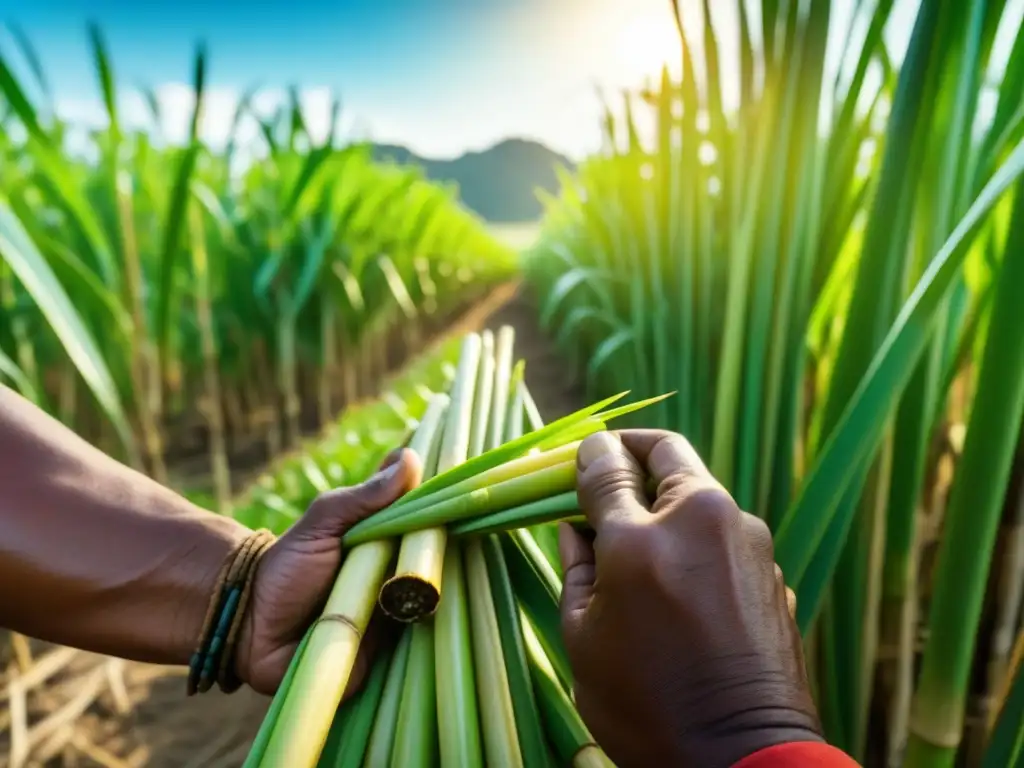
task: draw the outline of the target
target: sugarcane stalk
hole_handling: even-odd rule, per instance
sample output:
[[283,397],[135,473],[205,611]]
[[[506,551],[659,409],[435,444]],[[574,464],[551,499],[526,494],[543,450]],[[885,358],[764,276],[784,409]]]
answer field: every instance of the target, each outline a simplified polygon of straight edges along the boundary
[[328,734],[332,720],[348,684],[361,640],[376,605],[376,598],[394,551],[394,543],[384,540],[360,545],[348,554],[318,622],[314,627],[266,749],[262,766],[287,766],[297,768],[311,768],[315,766]]
[[[424,527],[414,532],[410,529],[402,541],[396,573],[383,587],[380,598],[382,608],[392,616],[403,621],[419,621],[433,614],[439,601],[447,533],[443,525],[435,527]],[[474,396],[478,375],[482,344],[480,335],[468,334],[463,341],[456,378],[451,391],[451,404],[447,413],[438,462],[437,473],[442,473],[464,462],[468,455],[474,409]]]
[[209,449],[218,512],[225,514],[229,512],[231,504],[231,483],[224,428],[216,345],[209,291],[209,269],[201,210],[195,205],[191,205],[190,212],[193,268],[196,286],[196,310],[202,345],[205,411],[204,415],[209,428],[210,444]]
[[506,427],[505,423],[510,395],[510,389],[513,366],[513,360],[515,333],[513,327],[505,325],[500,328],[497,335],[495,351],[496,362],[493,394],[492,417],[489,427],[487,446],[488,450],[492,450],[500,446],[505,440]]
[[409,512],[412,504],[425,505],[424,497],[431,496],[452,486],[482,475],[507,463],[525,456],[535,448],[543,452],[549,451],[583,439],[579,432],[579,424],[590,421],[587,434],[604,428],[601,420],[643,408],[662,398],[654,398],[607,412],[601,410],[624,397],[629,392],[623,392],[582,409],[518,440],[500,446],[465,462],[433,478],[414,489],[387,509],[356,525],[346,536],[346,542],[351,542],[382,519],[389,520]]
[[480,719],[470,635],[470,618],[468,608],[462,547],[454,543],[446,549],[443,576],[443,597],[434,620],[435,642],[435,661],[438,680],[437,705],[441,761],[443,765],[473,768],[484,765],[480,731]]
[[333,403],[332,393],[336,375],[335,307],[333,301],[324,295],[320,303],[321,335],[320,345],[323,358],[318,380],[318,412],[321,429],[329,423],[333,414]]
[[148,467],[152,477],[161,484],[167,484],[167,471],[163,456],[163,442],[159,426],[160,421],[159,400],[153,397],[155,387],[159,387],[159,377],[156,371],[157,359],[146,331],[146,320],[143,302],[143,280],[136,239],[130,175],[119,171],[115,182],[119,222],[121,231],[125,273],[125,285],[132,318],[131,341],[131,372],[137,405],[137,413],[145,447]]
[[528,532],[520,529],[511,531],[500,537],[502,547],[510,577],[521,608],[527,618],[548,661],[565,691],[572,690],[572,671],[562,634],[559,606],[561,591],[561,582]]
[[[431,615],[436,609],[439,598],[440,574],[436,574],[437,585],[422,576],[426,572],[429,578],[434,576],[430,571],[437,553],[431,548],[437,541],[431,537],[421,537],[420,542],[411,536],[412,544],[401,547],[395,576],[382,587],[379,601],[386,614],[406,622],[408,616]],[[445,420],[450,408],[450,398],[446,395],[435,395],[431,400],[410,446],[423,460],[424,477],[428,479],[436,473],[439,459],[438,451],[442,441]],[[398,586],[393,584],[396,577],[403,577]]]
[[434,627],[428,622],[411,626],[412,636],[400,708],[395,741],[391,757],[391,768],[431,768],[437,761],[438,738],[436,702],[436,678],[434,666]]
[[489,487],[478,489],[460,497],[429,506],[412,514],[374,526],[371,532],[364,533],[358,538],[353,537],[352,543],[360,543],[370,538],[389,537],[434,530],[451,523],[497,512],[567,492],[576,486],[576,461],[568,461]]
[[425,496],[408,501],[404,498],[390,507],[353,528],[346,536],[346,543],[352,544],[379,537],[381,530],[385,530],[385,526],[406,518],[421,514],[423,510],[464,497],[474,491],[484,489],[564,463],[574,461],[579,442],[574,442],[551,450],[522,457],[503,464]]
[[495,340],[492,332],[486,329],[481,335],[481,351],[469,445],[468,457],[472,458],[481,455],[485,450],[495,385]]
[[509,442],[520,438],[524,433],[524,415],[525,361],[519,359],[514,366],[510,382],[511,395],[508,402],[505,424],[504,441]]
[[548,764],[549,753],[534,695],[523,637],[519,609],[497,535],[490,535],[480,538],[495,608],[501,648],[505,664],[514,713],[519,744],[525,765],[542,767]]
[[[546,557],[554,571],[561,577],[562,569],[558,547],[558,539],[557,526],[550,523],[558,518],[546,519],[542,518],[532,523],[525,523],[519,527],[528,527],[536,542]],[[536,431],[543,428],[544,424],[523,378],[518,383],[516,396],[522,401],[522,406],[518,409],[521,414],[525,413],[530,423],[531,431]]]
[[367,768],[388,768],[393,746],[397,738],[396,732],[412,637],[412,631],[406,628],[389,663],[387,675],[379,705],[377,709],[363,765]]
[[465,563],[469,596],[474,666],[476,672],[478,697],[480,701],[484,748],[488,765],[514,767],[524,765],[518,740],[516,720],[501,642],[482,544],[479,540],[472,540],[465,546]]
[[392,653],[381,653],[375,659],[362,690],[339,708],[331,727],[325,746],[318,762],[318,768],[361,768],[388,674]]
[[472,519],[468,521],[452,525],[449,529],[449,536],[458,537],[495,533],[522,528],[528,528],[557,521],[581,522],[585,519],[579,515],[579,505],[576,490],[568,492]]
[[568,694],[561,684],[529,622],[523,621],[523,637],[528,657],[536,698],[546,726],[546,731],[562,764],[571,763],[574,768],[611,768],[612,764],[598,746],[576,710]]
[[298,667],[312,633],[311,628],[303,637],[296,650],[258,731],[242,768],[260,768],[273,731],[278,721],[286,699],[293,683]]

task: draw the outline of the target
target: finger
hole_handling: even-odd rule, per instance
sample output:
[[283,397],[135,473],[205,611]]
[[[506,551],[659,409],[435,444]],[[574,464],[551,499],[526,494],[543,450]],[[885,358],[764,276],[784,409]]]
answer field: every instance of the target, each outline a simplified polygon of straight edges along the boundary
[[601,529],[615,522],[627,522],[649,512],[644,491],[644,475],[637,461],[613,433],[600,432],[585,439],[577,452],[577,493],[581,507],[591,526],[600,537]]
[[290,532],[293,536],[314,539],[329,537],[340,537],[354,525],[388,506],[419,484],[422,476],[422,464],[416,453],[408,449],[401,449],[397,459],[363,483],[353,487],[337,489],[320,495]]
[[589,605],[593,596],[596,570],[594,547],[569,524],[560,523],[558,536],[559,554],[563,569],[563,584],[560,605],[564,631],[571,632],[578,624],[579,618]]
[[712,475],[688,440],[680,434],[661,430],[627,430],[618,434],[626,448],[646,469],[657,489],[658,497],[672,491],[677,500],[693,492],[710,488],[721,490],[721,486]]
[[791,619],[795,620],[796,616],[796,596],[794,591],[785,585],[783,573],[780,566],[776,563],[774,566],[774,574],[777,590],[783,596],[789,614]]
[[388,453],[379,466],[377,471],[381,472],[389,468],[399,461],[402,457],[404,448],[398,448]]

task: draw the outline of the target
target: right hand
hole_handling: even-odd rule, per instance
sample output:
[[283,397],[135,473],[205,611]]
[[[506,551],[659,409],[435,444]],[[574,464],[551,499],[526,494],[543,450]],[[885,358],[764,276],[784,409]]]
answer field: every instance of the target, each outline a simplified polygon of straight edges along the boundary
[[[692,765],[707,768],[724,768],[761,749],[790,741],[823,741],[820,726],[807,681],[800,637],[792,617],[794,600],[774,562],[772,536],[762,520],[740,511],[731,497],[714,479],[686,440],[675,433],[641,430],[597,434],[585,440],[578,452],[578,492],[582,509],[596,535],[592,543],[566,524],[561,525],[559,544],[565,573],[561,607],[565,640],[574,674],[576,706],[598,743],[619,767]],[[644,490],[647,477],[657,486],[656,500],[651,505]]]

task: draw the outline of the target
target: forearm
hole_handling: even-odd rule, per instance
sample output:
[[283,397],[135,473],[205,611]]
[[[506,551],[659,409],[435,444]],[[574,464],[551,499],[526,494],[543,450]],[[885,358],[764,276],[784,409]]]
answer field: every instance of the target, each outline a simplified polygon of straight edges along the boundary
[[210,596],[225,558],[249,532],[234,520],[206,512],[169,490],[104,455],[7,388],[0,386],[0,625],[42,639],[107,654],[160,663],[186,664],[201,630]]

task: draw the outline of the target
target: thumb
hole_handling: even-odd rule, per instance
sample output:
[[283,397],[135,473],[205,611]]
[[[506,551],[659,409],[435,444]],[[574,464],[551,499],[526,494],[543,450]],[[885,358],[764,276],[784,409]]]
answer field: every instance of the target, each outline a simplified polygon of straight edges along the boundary
[[617,524],[628,524],[649,511],[644,489],[645,481],[644,473],[636,459],[615,433],[599,432],[585,439],[577,451],[577,493],[580,506],[599,539],[604,530]]
[[407,448],[388,457],[381,470],[360,485],[333,490],[322,494],[315,499],[304,516],[294,525],[292,533],[296,538],[307,539],[340,538],[354,525],[387,507],[419,484],[422,476],[422,465],[416,453]]
[[585,614],[593,596],[596,571],[594,549],[590,542],[569,524],[562,522],[559,526],[558,542],[560,559],[563,567],[563,581],[560,604],[563,632],[569,645],[574,638],[582,636]]

